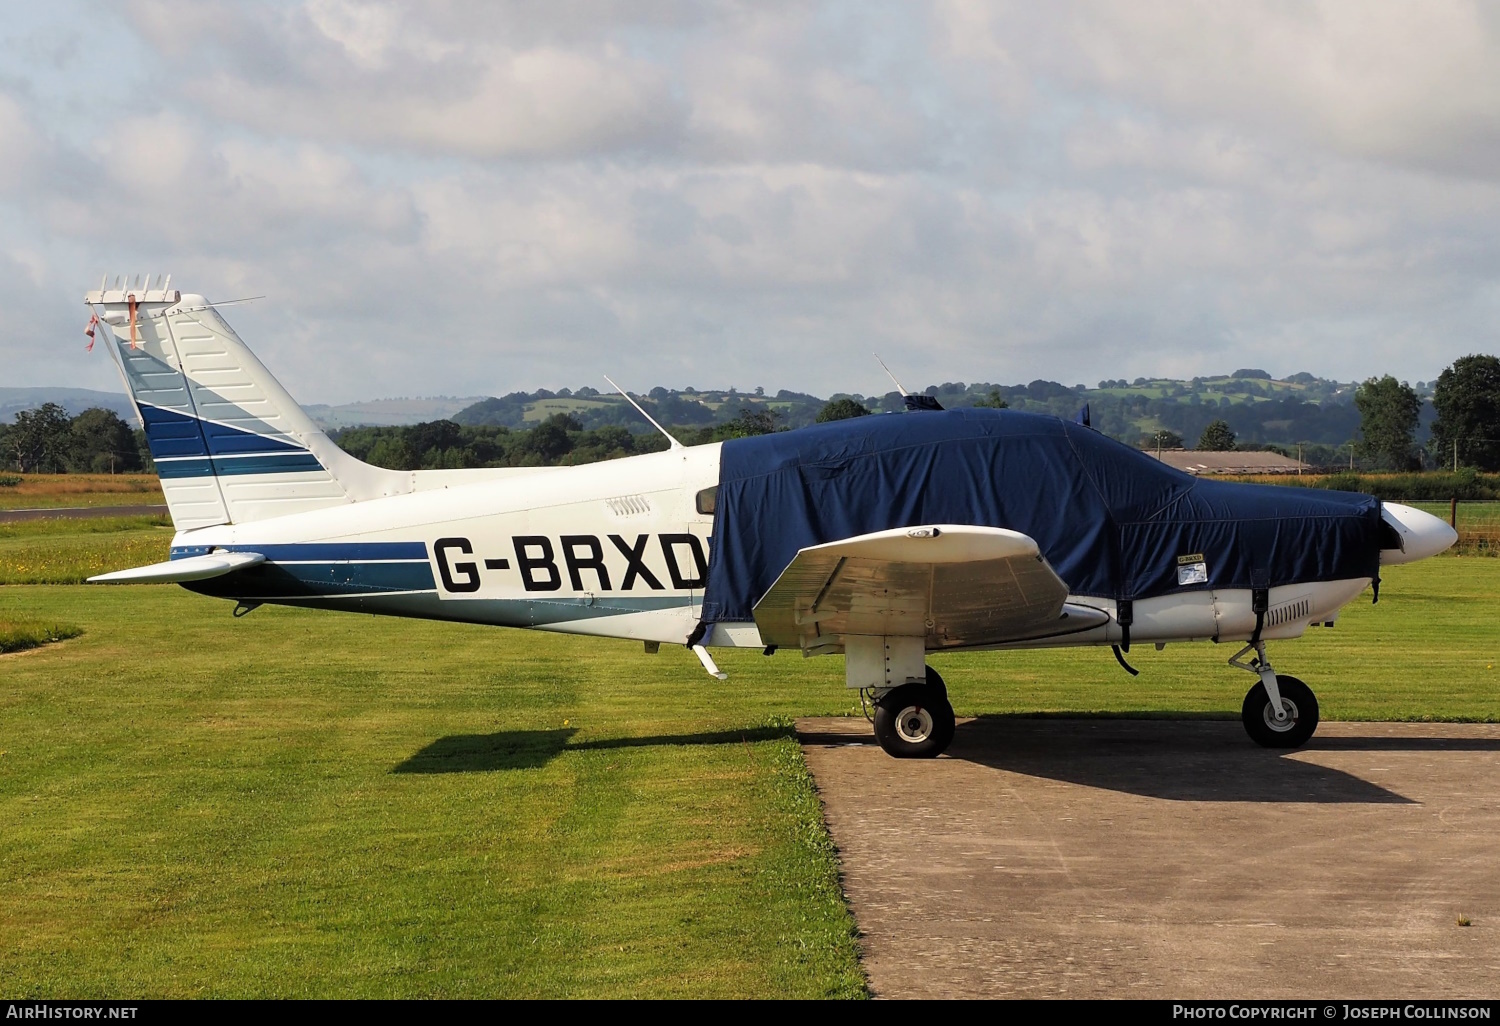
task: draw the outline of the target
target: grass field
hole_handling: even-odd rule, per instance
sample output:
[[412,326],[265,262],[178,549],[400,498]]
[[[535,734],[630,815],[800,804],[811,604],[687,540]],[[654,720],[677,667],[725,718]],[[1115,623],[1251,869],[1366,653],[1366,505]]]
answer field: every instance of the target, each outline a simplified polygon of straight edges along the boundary
[[[0,659],[0,921],[7,924],[0,974],[16,995],[539,995],[851,996],[863,993],[850,922],[812,788],[786,725],[794,715],[852,712],[839,660],[726,653],[727,686],[710,681],[682,649],[648,657],[628,643],[267,607],[236,621],[224,603],[164,587],[0,587],[0,617],[79,623],[83,637]],[[1450,558],[1390,569],[1379,606],[1351,605],[1338,627],[1271,648],[1280,666],[1316,687],[1327,718],[1500,718],[1499,560]],[[1223,667],[1227,648],[1199,645],[1133,653],[1143,676],[1128,681],[1105,650],[936,656],[961,713],[1088,713],[1236,715],[1248,676]]]
[[82,633],[81,629],[73,625],[29,619],[14,619],[0,618],[0,655],[27,650],[76,637]]
[[99,573],[167,560],[173,533],[170,520],[164,516],[104,517],[84,519],[49,519],[0,523],[0,584],[74,584]]
[[67,618],[85,626],[82,638],[0,661],[0,921],[7,924],[0,974],[15,995],[562,995],[857,996],[864,986],[819,807],[784,717],[803,708],[846,708],[845,695],[815,678],[747,691],[714,686],[685,651],[650,658],[622,643],[266,608],[234,621],[227,605],[163,587],[0,587],[0,617]]
[[[630,643],[266,607],[236,621],[228,605],[167,586],[125,588],[0,586],[0,624],[83,632],[72,640],[0,657],[0,976],[20,996],[556,996],[860,996],[865,990],[832,849],[789,723],[797,715],[858,713],[858,701],[842,688],[842,660],[725,652],[726,685],[708,679],[684,649],[647,656]],[[1271,646],[1273,659],[1317,689],[1325,718],[1500,720],[1500,560],[1449,556],[1387,570],[1380,605],[1357,600],[1334,628]],[[1186,645],[1131,653],[1143,675],[1127,679],[1106,650],[935,655],[959,713],[1236,716],[1250,676],[1224,667],[1228,646]],[[98,571],[163,559],[170,531],[147,518],[0,525],[0,582]]]
[[22,479],[17,484],[0,487],[0,510],[13,509],[82,506],[161,505],[166,501],[155,474],[75,474],[53,475],[6,475]]

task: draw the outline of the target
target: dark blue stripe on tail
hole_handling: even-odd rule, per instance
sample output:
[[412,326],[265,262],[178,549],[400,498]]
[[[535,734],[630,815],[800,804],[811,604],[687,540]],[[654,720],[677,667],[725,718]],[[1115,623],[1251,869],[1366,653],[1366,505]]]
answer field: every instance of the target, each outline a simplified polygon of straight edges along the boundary
[[169,410],[143,403],[139,405],[152,460],[174,457],[208,456],[208,451],[198,420]]
[[307,449],[278,439],[226,425],[199,419],[149,404],[139,404],[150,450],[161,478],[181,478],[318,471],[324,468]]
[[163,478],[178,478],[220,476],[230,476],[318,471],[323,469],[317,458],[305,449],[292,452],[250,455],[236,458],[210,458],[170,459],[158,461],[156,465],[159,476]]

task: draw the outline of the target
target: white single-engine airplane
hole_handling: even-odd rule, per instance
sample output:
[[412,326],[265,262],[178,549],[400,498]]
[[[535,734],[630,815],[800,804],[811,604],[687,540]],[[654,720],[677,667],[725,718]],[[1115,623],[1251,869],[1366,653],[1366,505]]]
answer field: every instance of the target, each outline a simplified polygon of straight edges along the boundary
[[1265,642],[1300,636],[1309,625],[1332,626],[1342,606],[1379,580],[1380,567],[1433,556],[1457,540],[1449,525],[1425,512],[1358,494],[1208,481],[1189,476],[1079,424],[1025,412],[970,409],[866,417],[768,435],[565,468],[390,471],[356,461],[319,430],[203,297],[170,289],[170,281],[120,284],[85,295],[139,413],[175,526],[170,562],[92,577],[98,582],[176,582],[198,593],[235,600],[237,614],[268,603],[519,627],[685,645],[721,680],[710,647],[798,648],[806,655],[844,654],[847,684],[873,696],[876,738],[893,757],[932,757],[949,745],[956,724],[942,679],[924,663],[927,651],[1111,645],[1123,667],[1131,643],[1243,642],[1230,664],[1258,676],[1243,705],[1243,722],[1252,739],[1268,747],[1299,747],[1317,728],[1318,702],[1303,681],[1273,671]]

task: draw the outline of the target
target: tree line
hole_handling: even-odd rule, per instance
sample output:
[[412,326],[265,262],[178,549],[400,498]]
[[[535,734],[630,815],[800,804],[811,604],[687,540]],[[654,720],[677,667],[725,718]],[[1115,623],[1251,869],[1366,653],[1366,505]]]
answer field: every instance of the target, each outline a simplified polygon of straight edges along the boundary
[[[1378,469],[1401,472],[1469,466],[1487,471],[1500,470],[1500,357],[1470,354],[1443,371],[1434,385],[1432,403],[1436,416],[1430,427],[1431,438],[1425,446],[1417,442],[1424,402],[1414,388],[1390,375],[1366,379],[1355,391],[1353,405],[1359,416],[1358,436],[1352,443],[1355,455]],[[1224,451],[1244,448],[1230,424],[1224,419],[1214,419],[1203,428],[1195,448],[1202,451]],[[1174,431],[1162,430],[1142,441],[1165,448],[1183,448],[1184,438]],[[1304,456],[1311,463],[1334,463],[1335,446],[1309,445]],[[1290,454],[1286,445],[1267,444],[1254,447]]]
[[60,404],[47,403],[36,409],[19,411],[13,424],[0,424],[0,467],[25,473],[111,473],[138,472],[151,466],[143,430],[132,428],[113,411],[101,408],[90,408],[71,418]]
[[[522,393],[473,405],[454,418],[405,426],[348,428],[330,434],[348,453],[378,466],[402,470],[571,465],[658,451],[669,444],[625,404],[606,410],[609,420],[629,418],[628,424],[605,422],[596,414],[555,413],[538,422],[525,422]],[[1431,437],[1425,446],[1417,442],[1425,404],[1415,388],[1388,375],[1366,380],[1355,389],[1352,406],[1357,421],[1343,437],[1357,434],[1356,449],[1365,466],[1394,471],[1463,467],[1500,472],[1500,357],[1470,354],[1444,370],[1433,387]],[[126,472],[153,469],[142,431],[134,430],[112,411],[94,407],[71,418],[57,403],[19,413],[14,424],[0,426],[0,468],[25,472]],[[873,397],[840,394],[824,402],[804,393],[778,392],[775,408],[760,394],[721,393],[718,411],[658,388],[642,403],[686,445],[714,442],[889,411],[903,402],[899,393]],[[1291,456],[1295,449],[1258,438],[1238,416],[1254,416],[1257,428],[1275,422],[1283,428],[1281,439],[1301,437],[1295,417],[1269,421],[1266,417],[1303,406],[1322,416],[1319,405],[1291,399],[1268,399],[1250,406],[1183,406],[1198,415],[1191,422],[1199,450],[1271,449]],[[1024,386],[980,386],[951,383],[930,387],[923,393],[949,407],[1007,407],[1073,416],[1080,393],[1053,382],[1036,381]],[[1188,434],[1170,427],[1131,439],[1095,409],[1092,426],[1145,448],[1184,446]],[[1340,463],[1340,446],[1306,445],[1303,458],[1314,465]],[[1127,412],[1137,400],[1148,408],[1162,400],[1119,396],[1112,409]],[[1100,382],[1101,386],[1126,387],[1123,380]]]
[[[463,424],[445,420],[402,426],[348,428],[331,434],[341,448],[363,461],[385,468],[403,470],[554,466],[576,465],[664,450],[670,443],[660,433],[635,433],[615,424],[586,429],[573,414],[557,413],[528,428],[511,428],[503,425]],[[745,407],[731,420],[698,428],[673,425],[673,435],[686,446],[768,433],[782,429],[775,411]]]

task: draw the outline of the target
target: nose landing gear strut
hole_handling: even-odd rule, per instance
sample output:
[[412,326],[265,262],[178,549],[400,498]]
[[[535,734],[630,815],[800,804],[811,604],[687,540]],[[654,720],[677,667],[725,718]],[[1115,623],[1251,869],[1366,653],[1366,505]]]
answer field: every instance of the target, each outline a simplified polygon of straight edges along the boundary
[[[1276,674],[1266,655],[1264,642],[1256,640],[1247,645],[1228,660],[1229,665],[1255,674],[1261,679],[1246,695],[1242,708],[1242,722],[1251,739],[1261,746],[1271,748],[1296,748],[1306,743],[1315,732],[1319,719],[1319,709],[1316,697],[1310,688],[1297,677]],[[1243,657],[1253,651],[1256,655],[1248,662],[1243,661]]]

